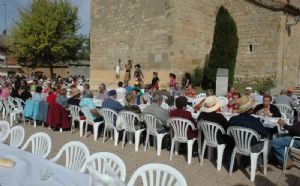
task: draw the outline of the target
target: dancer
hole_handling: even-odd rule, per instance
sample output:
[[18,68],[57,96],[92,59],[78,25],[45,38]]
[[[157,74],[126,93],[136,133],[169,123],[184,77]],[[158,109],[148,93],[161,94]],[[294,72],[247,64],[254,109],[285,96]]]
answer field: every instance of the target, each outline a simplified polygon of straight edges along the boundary
[[118,80],[120,78],[121,64],[121,58],[120,60],[119,58],[118,63],[115,67],[114,69],[116,78]]
[[130,80],[131,80],[131,74],[132,64],[132,60],[128,60],[128,64],[125,65],[126,72],[125,73],[124,84],[127,85],[128,85]]
[[143,84],[143,80],[144,76],[142,72],[141,67],[139,64],[136,64],[135,67],[134,77],[137,82],[138,82],[140,86],[143,86],[144,82]]

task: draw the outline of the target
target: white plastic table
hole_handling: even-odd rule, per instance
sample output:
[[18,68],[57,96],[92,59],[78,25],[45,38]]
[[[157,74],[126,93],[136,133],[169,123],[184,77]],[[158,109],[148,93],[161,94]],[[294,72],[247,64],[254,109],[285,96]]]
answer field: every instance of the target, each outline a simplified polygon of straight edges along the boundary
[[66,186],[89,186],[89,175],[75,171],[49,161],[49,160],[41,158],[30,153],[16,148],[11,147],[7,145],[0,143],[0,158],[7,158],[12,160],[16,162],[15,167],[11,168],[0,167],[0,185],[3,186]]

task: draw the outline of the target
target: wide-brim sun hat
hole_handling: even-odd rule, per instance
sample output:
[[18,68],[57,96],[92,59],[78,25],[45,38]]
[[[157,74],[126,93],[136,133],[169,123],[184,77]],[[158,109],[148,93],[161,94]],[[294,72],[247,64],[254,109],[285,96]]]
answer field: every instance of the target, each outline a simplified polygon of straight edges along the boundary
[[240,98],[239,99],[239,103],[238,110],[236,110],[240,113],[243,113],[249,110],[255,106],[256,104],[256,102],[252,97],[245,95]]
[[80,94],[80,90],[79,89],[75,87],[76,88],[72,88],[71,91],[71,97],[73,97],[79,94]]
[[206,98],[204,103],[204,107],[201,110],[201,111],[209,113],[212,112],[217,111],[220,107],[220,100],[215,96],[210,96]]

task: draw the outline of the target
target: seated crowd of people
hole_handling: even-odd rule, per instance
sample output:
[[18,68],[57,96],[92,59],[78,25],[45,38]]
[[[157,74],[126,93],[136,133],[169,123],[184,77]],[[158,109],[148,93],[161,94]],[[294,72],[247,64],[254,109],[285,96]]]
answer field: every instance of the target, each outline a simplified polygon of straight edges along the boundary
[[[198,96],[192,86],[190,77],[187,73],[182,88],[186,90],[182,92],[175,80],[176,76],[171,73],[170,76],[168,98],[173,97],[173,102],[168,104],[174,106],[169,110],[165,110],[161,106],[165,100],[161,91],[159,91],[158,80],[159,82],[158,74],[154,72],[152,84],[145,89],[145,93],[139,85],[129,86],[123,86],[123,82],[118,82],[118,89],[107,90],[105,84],[101,83],[99,86],[99,93],[95,98],[102,100],[102,108],[108,108],[118,113],[124,110],[131,111],[137,114],[149,114],[153,115],[161,122],[157,124],[157,132],[162,133],[170,131],[170,127],[167,122],[169,118],[174,117],[184,118],[190,121],[197,130],[197,122],[204,120],[217,123],[223,127],[225,132],[229,126],[238,126],[251,129],[258,133],[261,137],[270,139],[270,150],[275,156],[279,165],[283,164],[284,149],[288,146],[290,141],[293,136],[300,136],[300,123],[289,125],[285,120],[279,119],[278,122],[279,127],[288,131],[286,134],[272,138],[277,132],[277,127],[271,128],[264,127],[261,119],[254,116],[253,114],[279,118],[281,117],[281,111],[273,104],[284,104],[289,105],[292,109],[299,107],[298,99],[293,94],[293,89],[282,90],[280,95],[273,97],[268,90],[259,94],[253,93],[251,87],[246,87],[246,94],[242,96],[234,87],[227,94],[228,104],[226,110],[237,114],[228,120],[223,116],[220,101],[214,94],[214,90],[210,89],[206,90],[206,97],[194,105],[193,109],[196,111],[201,111],[198,118],[194,118],[191,112],[187,110],[188,104],[188,98]],[[45,101],[51,105],[55,103],[67,109],[69,105],[76,105],[82,107],[88,107],[92,115],[95,122],[102,121],[103,119],[94,101],[94,96],[88,83],[84,84],[84,82],[78,83],[76,78],[70,79],[63,79],[59,78],[54,81],[49,79],[35,80],[17,77],[14,82],[6,80],[1,89],[1,99],[8,99],[8,96],[20,98],[25,101],[29,99],[33,101]],[[224,154],[228,156],[234,147],[234,142],[232,138],[226,134],[218,133],[217,137],[218,143],[227,144],[226,148],[229,153]],[[187,134],[187,139],[197,138],[198,131],[188,127]],[[251,144],[253,152],[262,150],[263,144],[254,140]],[[137,128],[145,127],[145,123],[141,122],[135,124]],[[291,168],[294,162],[289,158],[287,168]],[[296,141],[293,146],[300,148],[300,141]],[[141,103],[148,103],[142,110],[139,104]],[[261,156],[258,160],[258,164],[262,164]],[[69,96],[67,89],[70,89]],[[148,99],[147,95],[152,98]],[[71,86],[67,87],[68,83]]]

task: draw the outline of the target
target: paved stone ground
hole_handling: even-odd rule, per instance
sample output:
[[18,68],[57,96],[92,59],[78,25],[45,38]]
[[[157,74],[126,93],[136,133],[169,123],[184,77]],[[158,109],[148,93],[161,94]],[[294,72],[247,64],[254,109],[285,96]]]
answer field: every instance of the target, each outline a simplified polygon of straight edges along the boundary
[[45,127],[39,126],[35,129],[32,125],[30,126],[26,121],[25,130],[26,131],[25,138],[26,141],[31,134],[38,132],[45,132],[49,134],[52,140],[52,149],[49,158],[54,157],[61,147],[66,143],[70,141],[80,141],[87,145],[91,153],[102,152],[104,151],[113,153],[119,156],[125,163],[127,170],[126,183],[128,181],[135,170],[142,165],[149,163],[161,163],[170,165],[180,171],[184,176],[189,186],[196,186],[200,185],[203,186],[226,185],[230,186],[261,185],[277,185],[300,186],[300,164],[296,164],[297,166],[287,171],[285,175],[283,171],[271,165],[268,165],[268,175],[266,176],[259,172],[257,172],[255,181],[254,183],[250,182],[249,177],[250,173],[248,167],[244,170],[239,170],[233,173],[230,177],[228,171],[223,165],[221,171],[217,171],[213,162],[206,159],[204,161],[203,166],[200,166],[199,161],[196,157],[192,159],[192,164],[188,165],[184,155],[173,156],[173,160],[169,161],[169,152],[165,149],[162,150],[161,156],[158,157],[153,147],[148,148],[146,152],[144,152],[144,146],[141,144],[138,152],[134,152],[134,144],[127,144],[122,150],[120,142],[116,148],[111,139],[102,144],[102,138],[98,138],[98,142],[93,140],[93,135],[89,132],[87,138],[79,137],[79,132],[77,131],[72,134],[70,131],[58,132],[60,131],[53,131]]

